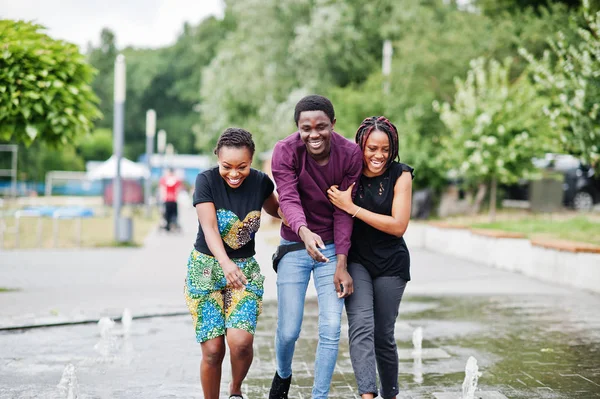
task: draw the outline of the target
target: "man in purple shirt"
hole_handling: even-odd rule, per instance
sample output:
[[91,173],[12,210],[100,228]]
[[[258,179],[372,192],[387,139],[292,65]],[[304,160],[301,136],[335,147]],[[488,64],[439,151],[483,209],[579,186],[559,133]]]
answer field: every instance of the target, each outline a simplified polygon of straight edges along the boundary
[[326,97],[311,95],[300,100],[296,106],[294,118],[299,130],[276,144],[272,159],[272,170],[279,197],[281,211],[286,222],[281,227],[281,246],[294,246],[280,260],[277,271],[278,303],[278,322],[275,346],[277,367],[269,395],[269,399],[287,399],[292,373],[292,359],[296,342],[300,334],[307,286],[312,272],[315,286],[318,296],[319,318],[319,338],[316,355],[314,383],[312,393],[312,399],[327,398],[338,352],[341,318],[344,298],[353,293],[352,279],[347,271],[347,260],[353,224],[352,216],[333,206],[327,197],[327,191],[331,185],[339,185],[341,190],[345,190],[357,181],[362,171],[362,154],[359,146],[333,131],[336,120],[333,105]]

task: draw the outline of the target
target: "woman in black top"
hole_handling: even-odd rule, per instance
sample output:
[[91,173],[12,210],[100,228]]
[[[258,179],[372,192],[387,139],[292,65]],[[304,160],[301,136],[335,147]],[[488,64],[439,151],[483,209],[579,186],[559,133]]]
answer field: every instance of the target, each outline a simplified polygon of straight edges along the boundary
[[354,281],[354,294],[346,299],[346,309],[349,325],[350,354],[359,392],[363,399],[370,399],[378,396],[375,372],[379,373],[381,396],[385,399],[395,398],[398,393],[398,359],[394,333],[394,328],[401,299],[410,276],[410,261],[409,252],[403,237],[410,219],[413,168],[398,162],[398,135],[396,127],[384,117],[371,117],[364,120],[356,134],[356,142],[361,146],[363,153],[363,170],[356,196],[353,202],[350,189],[341,192],[335,185],[328,190],[329,198],[334,205],[355,217],[352,239],[352,244],[348,258],[348,270]]
[[232,375],[229,387],[230,398],[242,398],[241,386],[253,360],[253,340],[258,316],[261,312],[264,278],[255,259],[255,234],[260,227],[261,209],[278,218],[278,202],[273,191],[275,186],[266,174],[251,168],[255,146],[250,133],[241,128],[229,128],[220,136],[215,150],[218,160],[218,166],[200,173],[196,180],[193,203],[197,211],[199,226],[195,244],[188,260],[185,293],[186,302],[193,318],[196,340],[201,343],[202,357],[200,371],[201,382],[205,399],[219,399],[220,395],[221,367],[228,344]]

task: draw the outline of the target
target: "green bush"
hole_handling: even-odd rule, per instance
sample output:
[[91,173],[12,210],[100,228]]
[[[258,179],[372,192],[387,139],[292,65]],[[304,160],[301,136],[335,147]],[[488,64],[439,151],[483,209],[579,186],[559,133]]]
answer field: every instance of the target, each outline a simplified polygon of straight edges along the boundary
[[69,143],[92,129],[94,120],[101,116],[97,106],[97,98],[91,89],[90,84],[94,75],[94,69],[86,63],[85,58],[75,45],[51,38],[42,32],[42,26],[22,21],[0,20],[0,36],[2,40],[0,47],[0,141],[22,143],[29,145],[35,141],[41,141],[52,145]]

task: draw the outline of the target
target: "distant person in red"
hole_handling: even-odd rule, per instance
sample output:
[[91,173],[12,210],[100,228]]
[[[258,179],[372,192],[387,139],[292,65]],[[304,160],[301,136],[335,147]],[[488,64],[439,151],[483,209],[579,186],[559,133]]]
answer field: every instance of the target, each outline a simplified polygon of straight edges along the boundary
[[182,184],[178,177],[174,173],[174,169],[169,168],[164,176],[159,180],[160,196],[165,204],[165,210],[164,217],[166,223],[164,227],[167,231],[170,231],[172,227],[177,226],[178,209],[177,206],[177,197]]

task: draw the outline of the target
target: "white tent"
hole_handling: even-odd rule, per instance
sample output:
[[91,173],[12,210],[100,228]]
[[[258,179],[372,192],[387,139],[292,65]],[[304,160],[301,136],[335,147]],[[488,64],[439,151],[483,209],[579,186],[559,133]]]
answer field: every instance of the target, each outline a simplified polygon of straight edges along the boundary
[[[106,161],[86,173],[89,180],[111,179],[116,176],[117,166],[116,157],[113,155]],[[121,177],[124,179],[138,179],[150,177],[149,169],[144,165],[136,163],[125,158],[121,158]]]

